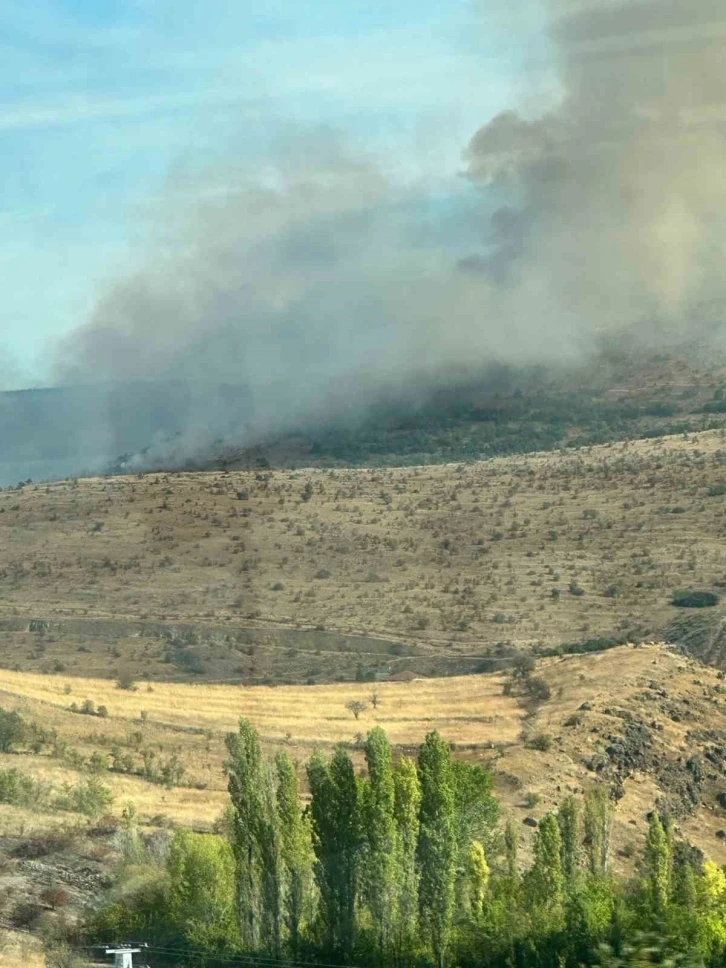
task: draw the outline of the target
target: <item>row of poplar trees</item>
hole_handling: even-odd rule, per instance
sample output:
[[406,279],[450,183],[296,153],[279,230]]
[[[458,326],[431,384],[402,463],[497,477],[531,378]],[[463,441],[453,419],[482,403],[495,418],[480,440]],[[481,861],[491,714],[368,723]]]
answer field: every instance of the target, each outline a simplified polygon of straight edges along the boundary
[[238,732],[227,737],[230,808],[217,835],[180,830],[175,834],[164,866],[149,879],[140,878],[137,857],[130,890],[98,911],[88,934],[94,942],[134,936],[157,945],[156,960],[185,950],[193,964],[223,965],[251,959],[269,968],[314,963],[370,965],[506,968],[572,968],[599,963],[608,967],[689,960],[696,965],[726,967],[726,873],[690,845],[677,839],[667,814],[651,813],[644,850],[624,862],[636,872],[628,878],[615,876],[610,862],[611,800],[606,786],[593,787],[581,801],[571,796],[540,820],[533,842],[533,859],[525,867],[518,857],[519,830],[511,823],[499,825],[499,808],[487,770],[452,758],[449,747],[435,731],[427,736],[415,759],[394,756],[384,731],[376,727],[364,743],[366,770],[358,773],[347,751],[338,747],[328,759],[318,752],[306,763],[309,798],[303,803],[296,766],[284,751],[267,759],[252,725],[242,719]]
[[236,862],[238,911],[242,945],[248,951],[264,951],[277,958],[286,953],[297,959],[304,944],[343,961],[350,961],[362,945],[372,957],[404,965],[424,944],[438,965],[444,964],[457,905],[466,897],[480,903],[490,873],[485,852],[496,825],[499,804],[492,795],[490,774],[478,766],[452,760],[449,747],[435,731],[427,736],[416,761],[405,756],[394,762],[391,746],[382,728],[371,730],[364,745],[367,777],[358,776],[348,752],[339,747],[328,761],[318,752],[306,764],[310,803],[302,810],[297,770],[287,754],[280,751],[272,762],[263,757],[257,733],[249,722],[241,720],[238,733],[228,736],[231,841]]

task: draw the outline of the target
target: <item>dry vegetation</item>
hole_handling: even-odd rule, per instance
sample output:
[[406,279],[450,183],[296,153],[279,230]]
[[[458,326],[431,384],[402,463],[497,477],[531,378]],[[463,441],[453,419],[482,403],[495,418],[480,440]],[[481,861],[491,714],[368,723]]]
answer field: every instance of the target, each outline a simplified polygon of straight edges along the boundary
[[324,681],[410,669],[430,675],[471,671],[483,656],[496,656],[510,647],[550,646],[602,636],[657,637],[675,613],[668,601],[675,588],[717,588],[726,582],[726,444],[722,430],[469,464],[384,469],[181,473],[32,485],[0,493],[0,657],[7,667],[106,676],[130,668],[135,676],[162,679],[196,676],[252,681]]
[[[101,775],[116,796],[112,810],[117,815],[132,800],[145,823],[163,827],[175,822],[207,830],[225,807],[224,736],[243,714],[251,719],[269,747],[285,746],[301,765],[315,747],[344,742],[362,763],[358,748],[362,735],[374,725],[383,725],[398,749],[413,750],[429,730],[438,729],[460,755],[489,765],[496,771],[498,790],[506,806],[520,819],[552,809],[564,797],[604,778],[618,790],[616,846],[622,849],[641,837],[646,815],[657,799],[667,802],[689,838],[715,858],[726,862],[726,842],[716,835],[726,827],[726,813],[717,798],[726,791],[726,686],[717,673],[663,645],[622,646],[601,654],[543,659],[533,674],[547,682],[549,697],[532,702],[511,675],[495,674],[409,682],[305,687],[237,687],[221,685],[155,684],[152,691],[118,691],[106,680],[75,679],[69,696],[61,678],[26,673],[0,672],[0,704],[52,731],[79,756],[78,760],[47,746],[40,754],[24,752],[0,755],[0,770],[13,766],[56,785],[84,777],[94,751],[112,768],[111,748],[121,749],[140,768],[143,750],[154,749],[159,756],[176,755],[185,768],[184,778],[172,788],[105,768]],[[4,835],[68,822],[68,818],[3,807]],[[109,715],[102,719],[69,712],[69,703],[83,696],[108,706]],[[357,721],[347,707],[353,697],[366,704]]]

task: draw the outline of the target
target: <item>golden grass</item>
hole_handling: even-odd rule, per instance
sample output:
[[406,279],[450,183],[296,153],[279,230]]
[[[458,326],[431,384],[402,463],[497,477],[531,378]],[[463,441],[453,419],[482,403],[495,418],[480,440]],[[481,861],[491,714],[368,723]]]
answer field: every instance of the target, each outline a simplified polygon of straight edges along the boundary
[[46,962],[39,940],[31,936],[8,931],[0,931],[0,963],[3,968],[45,968]]
[[[145,819],[160,815],[188,826],[210,825],[226,805],[223,734],[235,728],[240,714],[248,717],[260,731],[269,752],[284,746],[302,767],[316,744],[350,743],[377,723],[384,727],[397,747],[410,750],[434,727],[457,746],[455,754],[494,767],[498,792],[507,810],[520,820],[531,813],[539,817],[571,793],[579,795],[598,778],[586,765],[589,758],[606,747],[612,734],[622,735],[627,717],[660,723],[655,739],[659,754],[676,763],[704,753],[703,731],[726,732],[726,707],[718,674],[662,645],[622,646],[599,654],[542,659],[537,671],[550,685],[551,697],[526,719],[517,699],[503,695],[504,676],[492,675],[371,685],[356,683],[309,687],[247,687],[155,682],[152,692],[118,690],[106,679],[72,679],[73,695],[66,695],[64,678],[0,670],[0,706],[20,709],[28,717],[57,732],[85,756],[116,742],[138,757],[139,745],[177,754],[191,775],[209,784],[204,790],[181,787],[169,790],[136,777],[107,773],[102,777],[115,793],[114,813],[131,800]],[[642,839],[648,811],[668,790],[660,789],[654,774],[636,771],[626,777],[615,825],[615,864],[628,868],[616,851]],[[715,834],[726,825],[726,816],[715,802],[721,787],[709,781],[702,790],[703,803],[692,817],[681,818],[682,833],[714,859],[726,864],[726,847]],[[81,779],[83,775],[49,756],[0,755],[0,769],[14,765],[56,786]],[[42,815],[7,807],[0,833],[73,822],[69,814]],[[109,706],[107,720],[77,715],[67,711],[69,700],[88,696]],[[523,741],[523,733],[544,732],[553,736],[553,747],[545,753],[529,748]],[[345,707],[350,698],[368,700],[374,688],[379,698],[377,710],[370,704],[357,722]],[[569,722],[584,701],[592,706],[576,725]],[[537,807],[526,804],[526,793],[539,795]],[[670,718],[670,708],[688,710],[683,717]],[[138,721],[141,708],[147,710],[146,722]],[[357,765],[362,766],[361,752],[353,751]],[[530,830],[522,827],[525,846]]]
[[[109,680],[73,678],[73,695],[65,694],[66,679],[0,669],[0,690],[4,693],[47,704],[64,711],[63,721],[78,729],[98,725],[98,720],[66,713],[71,700],[79,696],[92,697],[97,704],[107,705],[111,720],[138,721],[143,709],[152,725],[167,724],[198,727],[224,733],[235,729],[241,715],[251,720],[265,740],[274,743],[288,740],[306,745],[349,741],[359,732],[381,725],[396,745],[419,744],[428,730],[437,729],[450,742],[460,744],[482,744],[513,741],[520,729],[521,712],[514,701],[503,697],[501,676],[474,676],[395,683],[350,683],[320,686],[247,687],[223,685],[155,683],[152,692],[118,690]],[[367,701],[367,707],[358,721],[345,706],[351,700]],[[378,707],[374,708],[370,697],[376,692]]]

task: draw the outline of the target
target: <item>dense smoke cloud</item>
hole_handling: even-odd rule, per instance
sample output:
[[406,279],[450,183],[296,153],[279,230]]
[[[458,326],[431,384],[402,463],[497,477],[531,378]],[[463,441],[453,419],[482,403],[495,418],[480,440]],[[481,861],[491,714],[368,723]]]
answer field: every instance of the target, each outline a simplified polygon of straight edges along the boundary
[[[436,221],[420,186],[404,183],[336,137],[318,131],[292,139],[263,174],[227,167],[171,191],[158,216],[169,228],[137,273],[118,282],[100,301],[90,321],[64,342],[55,367],[58,381],[120,384],[130,380],[180,381],[195,388],[185,417],[186,447],[191,452],[211,436],[227,435],[250,443],[267,433],[356,413],[384,393],[431,386],[490,363],[560,362],[588,355],[603,335],[631,329],[657,341],[717,324],[723,303],[726,232],[726,19],[721,0],[586,3],[550,0],[550,37],[562,91],[561,103],[541,117],[524,116],[510,106],[475,134],[466,153],[466,176],[479,190],[470,195],[468,212]],[[223,385],[244,386],[244,402],[231,408]],[[473,222],[479,227],[480,244],[470,245]]]
[[488,277],[513,290],[527,288],[586,328],[615,327],[634,322],[657,321],[667,329],[686,328],[707,317],[714,299],[723,309],[726,232],[726,11],[721,0],[666,0],[592,3],[552,0],[552,35],[563,92],[561,105],[544,116],[532,120],[507,110],[478,131],[468,149],[469,176],[510,200],[492,218],[492,253],[478,265]]

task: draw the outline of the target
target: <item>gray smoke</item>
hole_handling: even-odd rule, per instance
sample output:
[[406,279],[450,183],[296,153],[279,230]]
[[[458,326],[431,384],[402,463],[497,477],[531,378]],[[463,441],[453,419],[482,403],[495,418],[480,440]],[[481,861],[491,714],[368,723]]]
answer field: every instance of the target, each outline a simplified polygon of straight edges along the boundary
[[720,0],[664,0],[585,3],[572,0],[551,0],[552,35],[563,93],[561,105],[543,117],[527,118],[511,110],[498,115],[475,135],[467,152],[469,177],[492,188],[506,200],[492,219],[491,252],[478,266],[488,278],[546,306],[581,330],[611,329],[633,323],[656,322],[664,330],[686,330],[700,320],[717,317],[724,304],[723,262],[726,230],[726,9]]
[[[602,337],[627,331],[658,343],[711,329],[721,334],[726,233],[726,18],[722,0],[669,0],[621,3],[550,0],[550,39],[562,93],[559,104],[541,117],[519,113],[511,106],[480,129],[466,151],[466,177],[476,189],[451,215],[426,202],[421,186],[404,182],[330,133],[313,132],[291,139],[262,173],[228,165],[172,187],[153,212],[161,230],[137,271],[105,293],[89,322],[62,343],[54,369],[58,382],[122,385],[132,381],[171,381],[191,388],[184,415],[182,448],[191,453],[218,435],[250,444],[265,435],[322,420],[351,418],[383,394],[447,383],[488,364],[576,361],[594,352]],[[230,407],[228,386],[244,387],[243,401]]]

